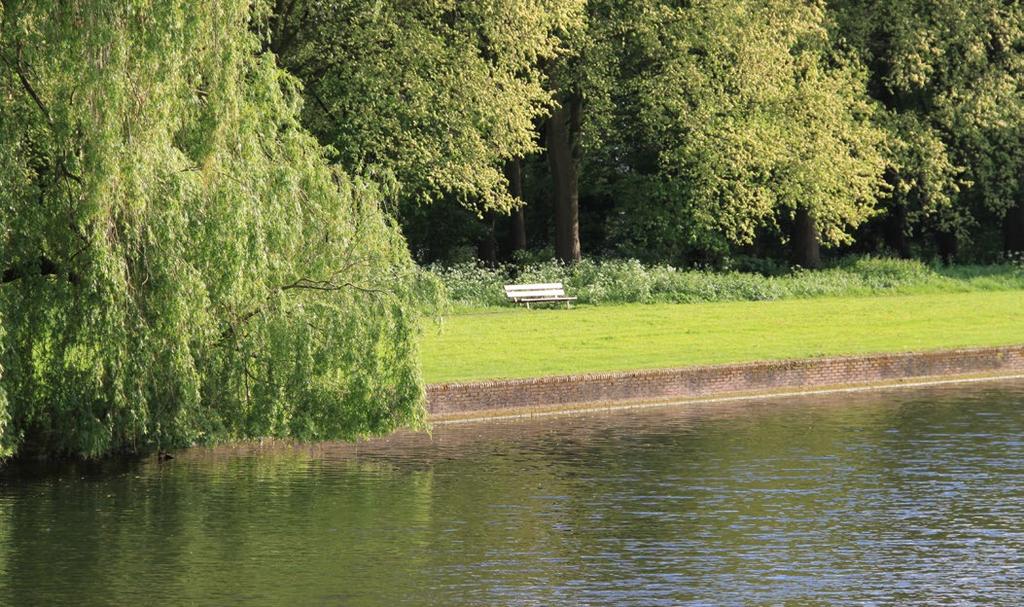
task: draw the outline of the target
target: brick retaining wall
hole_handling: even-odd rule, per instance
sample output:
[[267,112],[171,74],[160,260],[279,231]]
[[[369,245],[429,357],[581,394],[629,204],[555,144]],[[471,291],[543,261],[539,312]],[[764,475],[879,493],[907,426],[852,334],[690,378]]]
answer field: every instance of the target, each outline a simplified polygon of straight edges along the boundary
[[697,398],[735,394],[891,383],[922,378],[1024,373],[1024,346],[1004,347],[763,362],[656,370],[431,385],[427,387],[428,411],[432,418],[439,420],[471,416],[475,413],[486,415],[545,409],[567,409],[587,405]]

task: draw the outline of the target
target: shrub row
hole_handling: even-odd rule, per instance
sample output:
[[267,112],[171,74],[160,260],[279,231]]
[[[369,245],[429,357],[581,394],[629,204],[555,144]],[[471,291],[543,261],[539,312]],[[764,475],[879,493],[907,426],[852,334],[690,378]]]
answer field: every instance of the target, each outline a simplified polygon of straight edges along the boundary
[[522,265],[508,264],[492,268],[470,263],[428,267],[443,283],[453,304],[465,307],[507,306],[503,285],[515,283],[563,282],[569,294],[577,296],[583,304],[640,303],[684,303],[726,301],[752,301],[833,296],[856,296],[889,293],[905,294],[935,292],[1018,289],[1024,288],[1024,265],[1014,262],[985,266],[930,266],[914,260],[863,257],[847,259],[827,269],[813,271],[795,268],[784,274],[769,276],[756,273],[690,270],[664,265],[646,266],[635,260],[585,260],[570,266],[554,261]]

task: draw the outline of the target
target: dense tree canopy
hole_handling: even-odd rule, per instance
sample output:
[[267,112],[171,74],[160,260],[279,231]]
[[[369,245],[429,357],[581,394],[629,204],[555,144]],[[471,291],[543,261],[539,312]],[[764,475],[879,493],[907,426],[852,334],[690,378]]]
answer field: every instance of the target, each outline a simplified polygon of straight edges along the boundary
[[378,174],[386,170],[396,179],[401,199],[427,203],[451,194],[472,208],[508,210],[518,204],[509,194],[502,163],[538,151],[532,125],[546,113],[551,97],[542,84],[540,65],[554,57],[559,49],[559,34],[577,23],[581,0],[448,0],[427,2],[343,0],[278,0],[270,25],[273,48],[281,54],[284,64],[304,81],[309,99],[304,116],[310,128],[338,151],[338,162],[356,172]]
[[0,96],[4,106],[0,132],[0,256],[3,272],[0,311],[6,333],[0,358],[8,404],[0,424],[2,450],[97,454],[114,450],[183,444],[208,437],[285,436],[316,438],[385,431],[420,419],[422,394],[416,358],[417,314],[430,299],[430,284],[419,275],[394,224],[380,211],[377,186],[328,167],[319,144],[300,126],[300,83],[278,67],[253,30],[254,15],[247,1],[92,3],[5,0],[0,18]]
[[[833,0],[838,35],[860,55],[871,70],[870,92],[890,114],[881,121],[893,134],[889,178],[894,188],[890,216],[895,224],[893,246],[906,256],[910,253],[905,236],[927,229],[959,240],[971,238],[983,222],[1005,218],[1020,202],[1022,193],[1020,175],[1024,165],[1024,140],[1020,129],[1024,113],[1020,79],[1024,76],[1024,9],[1019,3],[991,0],[899,2]],[[1024,249],[1024,229],[1018,239],[1006,242],[1007,249]],[[946,245],[946,255],[955,252]]]
[[[785,257],[802,265],[818,264],[818,247],[952,258],[958,243],[991,242],[985,231],[1003,230],[1006,250],[1024,249],[1024,210],[1020,199],[1020,6],[998,0],[861,2],[842,0],[711,0],[681,3],[668,0],[470,0],[421,3],[279,0],[269,17],[270,44],[307,86],[304,119],[321,140],[337,149],[335,160],[349,172],[394,181],[400,206],[394,210],[420,259],[443,259],[474,245],[484,260],[494,261],[499,240],[505,255],[530,243],[572,263],[584,253],[634,256],[649,260],[713,262],[736,252]],[[976,247],[966,254],[990,258],[995,251]]]

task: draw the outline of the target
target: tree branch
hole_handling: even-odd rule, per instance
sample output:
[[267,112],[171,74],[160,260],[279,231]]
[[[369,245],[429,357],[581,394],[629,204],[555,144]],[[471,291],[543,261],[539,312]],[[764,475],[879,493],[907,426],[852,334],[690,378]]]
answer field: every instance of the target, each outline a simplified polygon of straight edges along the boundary
[[[17,75],[22,87],[34,102],[41,112],[48,125],[53,129],[54,125],[52,117],[48,108],[29,80],[23,67],[22,48],[19,42],[16,48],[17,59],[13,64],[8,59],[4,59],[4,63]],[[62,157],[57,159],[56,170],[58,179],[63,178],[67,178],[81,185],[83,182],[82,178],[68,170],[65,165],[64,158]]]
[[365,293],[384,294],[388,292],[386,290],[367,287],[362,287],[349,282],[337,284],[329,281],[318,281],[302,278],[290,284],[281,287],[281,291],[285,291],[295,289],[301,289],[325,291],[337,291],[347,288],[351,288]]
[[23,87],[28,93],[42,112],[48,123],[52,125],[52,121],[48,110],[24,74],[20,67],[16,67],[15,70]]
[[[374,295],[388,294],[388,290],[361,286],[350,282],[336,283],[326,280],[314,280],[302,278],[278,288],[282,293],[294,289],[330,292],[351,289]],[[230,322],[228,327],[221,332],[221,340],[225,340],[236,333],[236,327],[250,320],[262,312],[266,305],[261,305],[237,318],[234,322]]]
[[58,162],[57,167],[59,175],[63,177],[71,180],[75,182],[80,185],[84,184],[81,176],[72,173],[66,168],[62,157]]
[[306,88],[309,93],[330,119],[336,123],[340,123],[341,122],[331,109],[326,104],[313,87],[312,84]]
[[12,70],[16,73],[23,88],[33,100],[40,110],[48,123],[52,128],[53,124],[49,110],[31,84],[22,68],[22,49],[20,43],[16,46],[16,61],[13,65],[8,61],[4,60]]

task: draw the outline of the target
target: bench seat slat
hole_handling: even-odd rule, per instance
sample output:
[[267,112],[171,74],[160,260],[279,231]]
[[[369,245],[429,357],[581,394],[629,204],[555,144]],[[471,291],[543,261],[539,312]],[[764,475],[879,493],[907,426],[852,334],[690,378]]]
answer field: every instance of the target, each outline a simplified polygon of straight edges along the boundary
[[543,302],[566,301],[574,301],[578,298],[567,296],[561,296],[557,297],[533,297],[515,298],[514,301],[519,302]]
[[508,292],[536,290],[551,290],[556,289],[563,290],[563,284],[559,282],[560,283],[549,283],[527,284],[505,285],[505,291]]
[[546,297],[560,297],[565,296],[564,290],[538,290],[536,291],[523,291],[509,294],[508,296],[511,298]]

